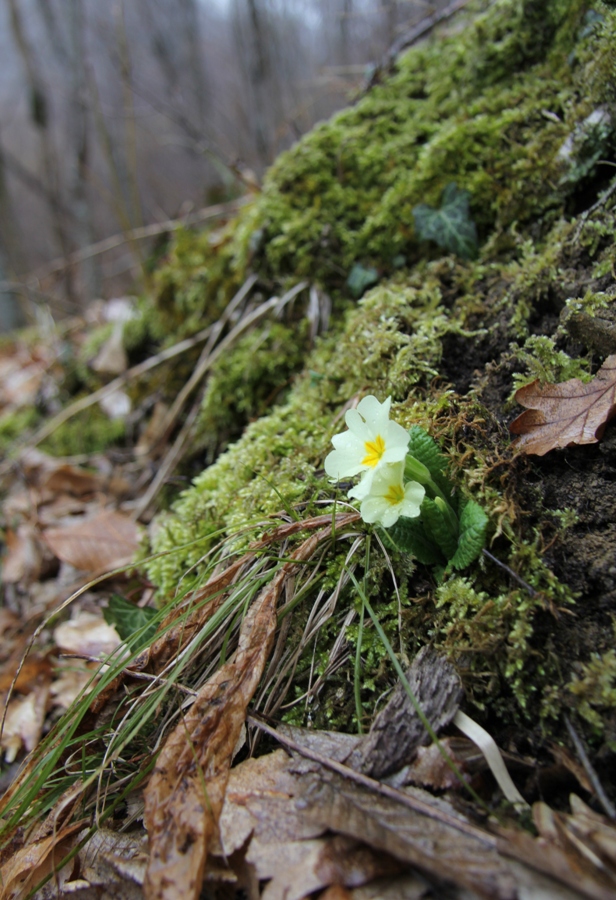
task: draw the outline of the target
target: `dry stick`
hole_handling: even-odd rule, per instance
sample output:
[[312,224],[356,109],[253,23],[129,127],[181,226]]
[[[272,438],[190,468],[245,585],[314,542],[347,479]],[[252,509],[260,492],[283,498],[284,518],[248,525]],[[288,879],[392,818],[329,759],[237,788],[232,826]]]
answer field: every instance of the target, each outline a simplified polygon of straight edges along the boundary
[[[183,390],[183,398],[189,393],[212,365],[232,343],[239,336],[258,320],[305,287],[305,283],[299,283],[280,300],[275,297],[263,303],[242,319],[237,324],[212,352],[204,359]],[[133,517],[138,520],[147,509],[178,460],[182,448],[190,432],[200,406],[200,399],[193,407],[187,421],[170,450],[166,456],[149,488],[143,496],[133,512]],[[175,415],[179,410],[179,404],[174,404],[173,410]]]
[[531,597],[537,596],[537,591],[525,581],[512,569],[484,548],[481,553],[505,571],[524,588],[527,590]]
[[446,8],[425,18],[395,41],[375,68],[362,93],[375,86],[379,81],[381,75],[389,71],[394,64],[398,55],[428,33],[440,23],[446,20],[468,4],[471,0],[453,0]]
[[285,747],[311,760],[353,782],[408,807],[414,811],[440,822],[480,841],[490,848],[496,849],[499,842],[498,838],[428,803],[354,770],[343,764],[297,743],[270,726],[252,712],[247,715],[248,722],[265,732]]
[[242,286],[229,303],[220,318],[213,326],[206,345],[192,374],[179,393],[171,407],[166,414],[160,429],[160,437],[157,442],[166,438],[173,428],[189,395],[211,365],[214,357],[213,348],[221,332],[233,313],[246,297],[256,282],[258,277],[255,273],[246,279]]
[[591,215],[607,202],[607,201],[616,190],[616,180],[614,180],[612,184],[608,187],[595,203],[591,207],[581,214],[578,224],[574,233],[573,240],[574,244],[578,240],[585,224]]
[[568,731],[574,745],[579,758],[585,770],[597,797],[608,817],[614,821],[616,818],[616,809],[606,794],[595,770],[591,763],[581,739],[567,715],[565,715],[564,720]]

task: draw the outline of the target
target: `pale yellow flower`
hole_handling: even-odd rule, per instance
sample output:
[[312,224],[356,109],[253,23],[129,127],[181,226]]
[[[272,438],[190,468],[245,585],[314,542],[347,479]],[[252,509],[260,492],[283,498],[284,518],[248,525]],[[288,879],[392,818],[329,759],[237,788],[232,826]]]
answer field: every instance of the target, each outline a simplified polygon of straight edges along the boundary
[[363,520],[369,523],[378,523],[387,529],[395,524],[400,516],[414,518],[419,515],[421,504],[425,495],[425,488],[417,482],[413,481],[404,484],[404,460],[396,463],[383,465],[373,476],[370,491],[362,500],[360,510]]
[[374,396],[370,395],[362,399],[356,409],[347,410],[345,419],[349,430],[335,436],[332,440],[335,449],[327,456],[324,463],[325,471],[333,481],[351,477],[360,473],[364,474],[361,482],[350,495],[360,499],[368,493],[375,473],[384,465],[400,461],[405,458],[409,441],[409,434],[403,427],[389,419],[391,396],[382,404]]

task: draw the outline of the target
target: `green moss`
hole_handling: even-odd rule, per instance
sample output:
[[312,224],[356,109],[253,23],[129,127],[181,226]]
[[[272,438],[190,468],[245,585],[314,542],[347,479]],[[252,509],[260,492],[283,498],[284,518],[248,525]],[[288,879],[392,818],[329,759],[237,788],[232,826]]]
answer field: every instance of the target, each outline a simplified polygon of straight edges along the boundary
[[43,451],[59,457],[103,452],[109,447],[122,442],[125,434],[125,422],[121,420],[111,420],[97,407],[92,407],[84,413],[70,419],[58,427],[40,446]]
[[0,452],[5,452],[10,449],[12,443],[18,438],[23,436],[25,432],[36,424],[39,418],[39,413],[31,407],[27,407],[22,409],[7,411],[3,412],[0,416]]
[[533,335],[528,338],[522,347],[514,351],[516,359],[526,367],[528,373],[524,375],[517,373],[513,377],[514,390],[537,379],[543,384],[560,382],[575,378],[585,382],[589,381],[591,377],[589,360],[584,358],[571,358],[565,351],[557,349],[555,340],[545,335]]
[[277,322],[263,326],[249,333],[215,364],[208,381],[199,417],[195,443],[206,448],[211,459],[230,439],[237,438],[247,423],[265,413],[289,386],[291,377],[302,368],[309,342],[309,322],[305,319],[293,326]]
[[[598,736],[604,736],[606,729],[606,716],[609,715],[613,719],[616,706],[616,650],[611,648],[603,653],[595,653],[589,661],[580,666],[580,672],[575,674],[568,687],[573,699],[573,703],[579,714],[591,724]],[[616,741],[612,735],[612,750],[616,745]]]

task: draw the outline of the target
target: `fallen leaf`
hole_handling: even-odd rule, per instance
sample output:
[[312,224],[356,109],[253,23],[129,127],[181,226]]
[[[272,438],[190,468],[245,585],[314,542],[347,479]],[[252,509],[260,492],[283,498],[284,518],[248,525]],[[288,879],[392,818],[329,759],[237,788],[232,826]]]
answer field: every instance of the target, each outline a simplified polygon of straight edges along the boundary
[[35,528],[29,523],[23,523],[18,526],[17,531],[7,530],[5,538],[7,552],[2,564],[2,581],[6,584],[15,584],[19,583],[26,586],[35,581],[41,576],[44,566],[45,558],[49,551],[41,544]]
[[171,734],[163,747],[146,790],[144,822],[150,838],[150,856],[144,886],[146,900],[174,900],[179,897],[196,899],[200,893],[208,848],[216,829],[222,807],[234,750],[245,721],[247,707],[258,685],[273,643],[276,627],[276,604],[287,580],[295,574],[298,563],[311,557],[321,541],[331,536],[331,521],[328,526],[304,541],[252,603],[242,622],[237,650],[232,659],[213,675],[200,691],[188,712]]
[[13,699],[9,704],[0,741],[0,745],[5,752],[5,759],[7,763],[14,762],[22,746],[29,752],[36,747],[40,739],[46,715],[49,692],[49,684],[37,685],[27,696]]
[[74,618],[57,626],[53,632],[54,641],[59,648],[65,651],[97,658],[111,654],[121,642],[120,637],[114,626],[108,624],[102,616],[80,610]]
[[[375,850],[356,840],[338,835],[332,838],[304,842],[296,847],[303,852],[299,860],[294,860],[285,846],[270,845],[270,863],[268,874],[262,875],[262,869],[257,869],[259,878],[272,877],[262,894],[263,900],[300,900],[318,889],[332,885],[347,888],[357,887],[384,875],[396,874],[402,867],[387,854]],[[248,862],[254,862],[252,844],[246,856]]]
[[[71,824],[38,841],[27,844],[16,852],[0,868],[0,900],[21,900],[29,895],[30,891],[45,877],[53,872],[74,843],[76,832],[83,828],[83,821]],[[72,861],[67,867],[71,871],[73,867]]]
[[541,386],[537,380],[519,389],[515,395],[516,402],[528,408],[510,424],[510,432],[521,436],[514,441],[513,446],[527,454],[543,455],[553,449],[562,448],[575,444],[595,443],[601,438],[607,422],[616,412],[616,355],[610,355],[593,379],[584,385],[578,378],[558,384],[548,384]]
[[91,572],[116,568],[131,561],[139,546],[138,529],[134,521],[122,513],[111,510],[103,510],[91,518],[67,526],[46,529],[43,534],[44,540],[58,558],[81,570]]

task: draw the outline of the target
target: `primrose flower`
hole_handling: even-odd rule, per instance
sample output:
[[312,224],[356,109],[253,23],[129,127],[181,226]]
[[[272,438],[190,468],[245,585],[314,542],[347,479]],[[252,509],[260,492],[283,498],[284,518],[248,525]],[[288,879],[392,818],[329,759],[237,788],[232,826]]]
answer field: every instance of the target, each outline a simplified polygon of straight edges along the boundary
[[395,524],[400,516],[414,518],[419,515],[420,507],[425,495],[425,488],[417,482],[411,481],[405,485],[403,480],[404,470],[404,460],[396,463],[385,465],[374,474],[370,492],[361,502],[360,512],[364,521],[368,523],[378,523],[387,529]]
[[349,409],[344,417],[349,430],[334,436],[332,440],[335,449],[329,453],[324,462],[325,471],[333,482],[361,473],[365,473],[359,486],[355,490],[361,489],[361,495],[355,494],[359,499],[369,492],[374,474],[384,465],[400,462],[405,458],[409,441],[409,434],[403,427],[389,419],[391,396],[381,403],[373,396],[369,395],[362,399],[356,409]]

